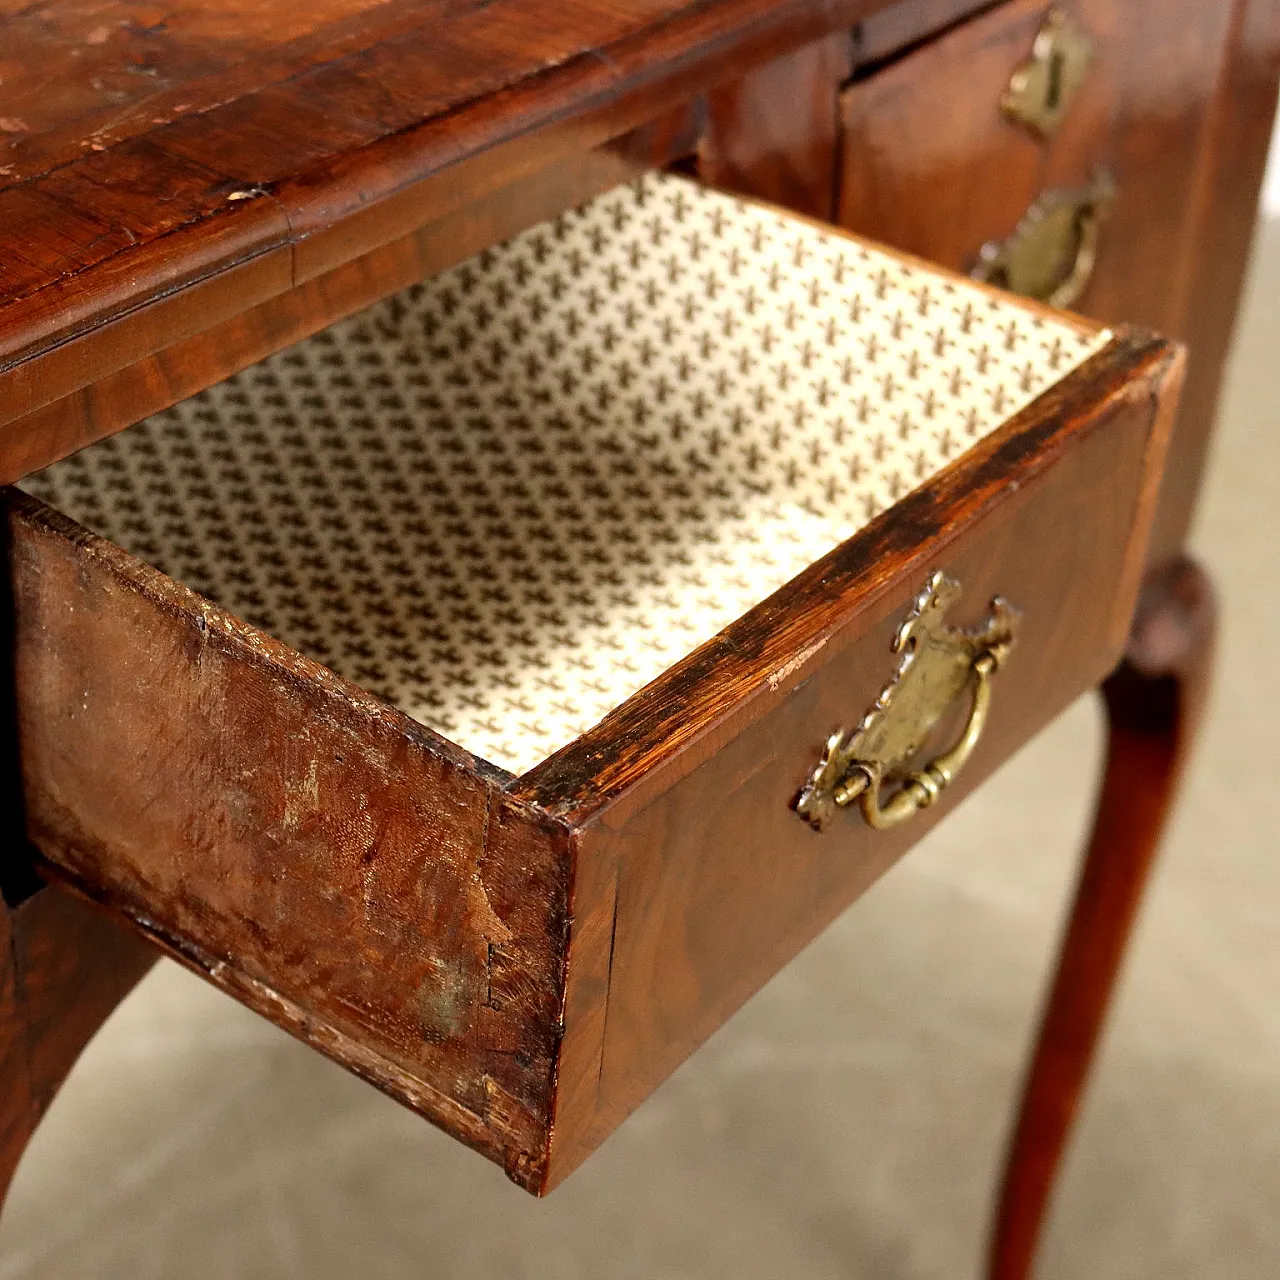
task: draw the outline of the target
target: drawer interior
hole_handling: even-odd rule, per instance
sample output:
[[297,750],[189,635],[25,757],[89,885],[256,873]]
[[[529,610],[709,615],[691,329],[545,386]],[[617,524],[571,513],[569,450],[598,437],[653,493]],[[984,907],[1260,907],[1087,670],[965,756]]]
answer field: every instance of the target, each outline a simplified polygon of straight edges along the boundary
[[1016,302],[814,225],[673,176],[651,175],[389,299],[132,428],[25,480],[23,487],[137,556],[506,772],[526,773],[964,453],[1109,342],[1109,333]]

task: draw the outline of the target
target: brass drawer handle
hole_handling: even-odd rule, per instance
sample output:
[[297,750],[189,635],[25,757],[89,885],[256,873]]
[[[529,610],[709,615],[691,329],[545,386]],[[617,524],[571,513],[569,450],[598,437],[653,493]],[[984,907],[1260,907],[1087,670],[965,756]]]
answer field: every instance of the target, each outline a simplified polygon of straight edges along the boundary
[[1015,71],[1001,100],[1001,108],[1006,117],[1025,128],[1043,141],[1052,138],[1061,124],[1071,103],[1083,85],[1094,54],[1093,42],[1087,32],[1056,5],[1050,10],[1036,36],[1030,58]]
[[836,805],[844,807],[858,797],[863,815],[869,826],[879,830],[889,829],[902,823],[919,811],[930,806],[950,784],[971,755],[979,740],[985,726],[991,700],[991,678],[999,665],[993,653],[985,652],[973,663],[973,701],[965,730],[956,746],[905,779],[901,789],[885,804],[881,799],[882,770],[876,765],[857,761],[851,773],[835,792]]
[[1009,238],[984,244],[971,277],[1044,302],[1056,308],[1070,307],[1083,294],[1096,268],[1102,225],[1116,196],[1116,183],[1106,168],[1097,168],[1088,187],[1075,190],[1051,190],[1041,195],[1026,212]]
[[[836,811],[857,801],[867,824],[878,830],[893,828],[934,803],[971,757],[987,725],[993,677],[1013,644],[1019,614],[1000,598],[993,599],[988,619],[975,630],[956,628],[946,621],[945,613],[961,592],[958,582],[936,572],[918,597],[893,641],[893,651],[901,654],[896,671],[854,733],[839,731],[828,739],[821,760],[793,805],[800,816],[818,831]],[[907,778],[888,800],[881,798],[885,775],[912,760],[954,701],[971,688],[971,706],[964,729],[955,745]]]

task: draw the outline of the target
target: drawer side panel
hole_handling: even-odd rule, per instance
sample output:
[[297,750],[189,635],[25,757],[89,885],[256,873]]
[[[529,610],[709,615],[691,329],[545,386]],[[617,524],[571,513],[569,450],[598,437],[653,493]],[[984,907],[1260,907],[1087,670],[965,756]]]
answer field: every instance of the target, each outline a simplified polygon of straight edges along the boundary
[[401,716],[21,494],[8,499],[14,597],[16,686],[28,833],[53,871],[127,918],[216,984],[493,1157],[521,1182],[537,1182],[545,1143],[548,1097],[559,1036],[567,882],[566,843],[560,828],[505,797],[484,767]]

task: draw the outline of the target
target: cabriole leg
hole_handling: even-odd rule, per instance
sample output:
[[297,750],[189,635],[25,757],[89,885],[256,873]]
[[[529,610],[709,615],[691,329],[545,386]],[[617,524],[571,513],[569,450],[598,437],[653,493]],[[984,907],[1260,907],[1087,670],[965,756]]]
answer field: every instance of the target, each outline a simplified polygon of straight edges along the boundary
[[1025,1086],[999,1198],[989,1262],[989,1280],[1023,1280],[1030,1275],[1042,1223],[1123,956],[1204,705],[1212,662],[1216,610],[1211,583],[1198,565],[1185,558],[1146,581],[1123,665],[1103,686],[1108,725],[1107,761],[1091,838]]
[[0,1203],[8,1189],[28,1141],[83,1048],[106,1018],[150,967],[157,955],[153,948],[87,904],[58,887],[40,887],[17,906],[0,905]]

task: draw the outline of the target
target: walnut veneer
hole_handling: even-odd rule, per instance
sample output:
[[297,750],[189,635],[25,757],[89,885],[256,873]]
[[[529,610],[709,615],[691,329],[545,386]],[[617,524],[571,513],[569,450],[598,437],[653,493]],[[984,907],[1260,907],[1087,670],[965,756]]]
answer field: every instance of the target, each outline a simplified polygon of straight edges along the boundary
[[[1076,185],[1105,164],[1119,189],[1082,310],[1111,324],[1137,320],[1186,340],[1192,351],[1180,419],[1171,421],[1178,362],[1168,346],[1128,332],[1008,432],[917,492],[535,771],[514,782],[24,496],[9,497],[5,715],[7,963],[0,977],[6,1173],[91,1029],[150,963],[139,933],[492,1156],[534,1191],[560,1179],[691,1049],[915,838],[911,828],[834,857],[775,797],[795,785],[820,738],[874,692],[876,663],[925,571],[944,556],[962,570],[975,605],[1014,582],[1037,618],[1033,662],[1009,669],[990,742],[960,792],[1119,659],[1134,598],[1143,602],[1124,666],[1105,685],[1113,732],[1099,819],[1013,1145],[990,1268],[1002,1280],[1028,1275],[1046,1199],[1206,682],[1212,615],[1204,579],[1181,559],[1242,275],[1280,74],[1280,5],[1273,0],[1065,0],[1098,49],[1090,78],[1053,140],[1035,140],[999,114],[998,95],[1047,11],[1029,0],[653,0],[631,5],[533,0],[280,3],[232,12],[184,1],[157,23],[150,5],[68,1],[0,15],[0,479],[11,482],[178,401],[353,312],[645,170],[670,166],[966,271],[1043,189]],[[386,971],[381,989],[352,978],[347,932],[372,874],[381,894],[363,963]],[[227,820],[231,778],[252,776],[267,743],[278,766]],[[322,784],[333,808],[298,826],[297,797]],[[1170,462],[1158,504],[1154,484],[1170,434]],[[378,841],[349,838],[374,816]],[[372,873],[363,850],[392,848]]]

